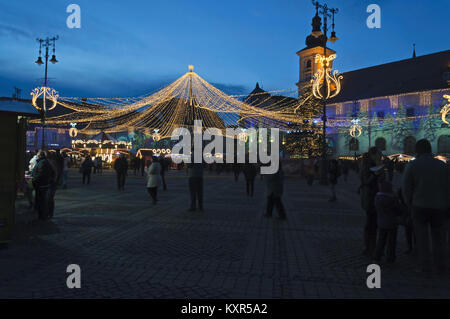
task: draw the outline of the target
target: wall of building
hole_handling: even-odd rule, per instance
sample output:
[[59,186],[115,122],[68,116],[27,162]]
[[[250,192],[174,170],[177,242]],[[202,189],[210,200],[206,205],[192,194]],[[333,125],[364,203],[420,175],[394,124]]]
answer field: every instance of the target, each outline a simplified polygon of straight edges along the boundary
[[[424,138],[430,139],[434,153],[438,153],[449,148],[443,144],[448,144],[448,140],[450,135],[450,126],[444,124],[441,119],[439,112],[447,100],[443,98],[443,94],[450,94],[450,89],[444,90],[428,91],[409,94],[376,98],[368,100],[346,102],[330,105],[327,113],[330,119],[345,118],[349,124],[351,118],[359,112],[368,112],[371,119],[370,133],[370,146],[376,146],[376,142],[378,138],[384,138],[386,147],[383,151],[384,154],[406,153],[411,152],[411,148],[415,141]],[[350,150],[349,144],[351,138],[349,133],[350,125],[337,127],[330,126],[328,133],[330,137],[334,140],[335,148],[335,155],[342,156],[360,154],[367,151],[369,147],[369,128],[364,126],[362,135],[357,138],[359,145],[359,150]],[[407,121],[408,131],[400,138],[396,138],[393,133],[393,127],[382,121],[390,114],[395,119],[399,105],[408,113],[407,116],[422,117],[421,119],[417,119]],[[431,139],[429,132],[423,128],[423,122],[428,116],[428,110],[430,105],[432,106],[436,115],[432,130],[434,134],[435,138]]]

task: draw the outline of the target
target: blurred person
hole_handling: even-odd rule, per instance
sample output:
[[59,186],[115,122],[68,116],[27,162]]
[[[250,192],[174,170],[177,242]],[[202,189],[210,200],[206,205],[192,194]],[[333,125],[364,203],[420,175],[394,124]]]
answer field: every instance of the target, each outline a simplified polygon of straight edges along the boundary
[[55,180],[56,174],[51,165],[47,159],[47,154],[44,150],[40,150],[37,155],[36,165],[33,169],[32,176],[32,183],[35,190],[35,209],[37,210],[39,219],[44,220],[49,219],[50,200],[51,194],[50,194],[52,185]]
[[124,154],[121,153],[114,163],[114,168],[116,172],[118,189],[120,191],[124,191],[124,189],[128,168],[128,164],[127,159],[126,159]]
[[383,171],[380,167],[382,155],[380,151],[375,147],[371,147],[368,152],[364,154],[361,162],[360,179],[361,183],[360,188],[361,208],[366,212],[366,221],[364,229],[364,241],[365,247],[363,254],[367,256],[372,256],[375,250],[377,234],[377,214],[375,206],[375,197],[378,191],[378,184],[384,180]]
[[82,162],[81,166],[82,178],[82,182],[83,184],[87,183],[88,185],[90,184],[93,162],[90,156],[86,156],[85,160]]
[[161,172],[162,168],[160,163],[157,157],[153,156],[151,164],[146,170],[147,176],[147,188],[148,192],[152,198],[154,206],[157,202],[157,189],[161,182]]
[[338,179],[340,175],[340,167],[338,162],[336,159],[332,159],[329,163],[328,172],[329,181],[331,186],[331,191],[332,197],[328,201],[333,202],[337,200],[336,196],[335,187],[338,181]]
[[253,197],[254,191],[254,184],[255,178],[257,174],[257,169],[256,165],[248,162],[246,162],[243,167],[243,173],[245,178],[246,184],[246,190],[247,196]]
[[266,212],[264,216],[269,218],[272,217],[273,208],[276,206],[278,213],[279,219],[284,220],[286,219],[286,214],[284,206],[282,202],[284,175],[280,161],[279,169],[276,173],[272,174],[266,174],[263,176],[266,186],[266,195],[267,199]]
[[[450,204],[450,171],[449,166],[432,156],[432,150],[430,142],[423,138],[416,143],[416,159],[412,161],[406,166],[403,174],[402,187],[403,196],[406,204],[411,207],[414,229],[416,237],[419,259],[419,267],[415,270],[418,272],[427,272],[431,270],[430,265],[430,258],[431,252],[434,258],[434,263],[440,273],[445,271],[445,249],[444,239],[447,214]],[[430,252],[430,232],[432,248]]]
[[377,217],[378,237],[374,257],[375,262],[380,262],[386,247],[386,261],[389,263],[393,263],[396,258],[396,249],[398,226],[398,218],[402,213],[398,199],[394,194],[392,184],[387,181],[382,181],[379,186],[379,191],[376,195],[375,200],[375,205],[377,213]]

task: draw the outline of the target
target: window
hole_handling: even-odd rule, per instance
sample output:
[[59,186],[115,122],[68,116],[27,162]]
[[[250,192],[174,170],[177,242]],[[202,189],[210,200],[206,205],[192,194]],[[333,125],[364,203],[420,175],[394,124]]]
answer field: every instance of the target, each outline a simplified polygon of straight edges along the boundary
[[378,149],[380,151],[385,151],[386,149],[386,140],[382,137],[380,137],[375,140],[375,145]]
[[352,151],[359,151],[359,141],[355,138],[351,138],[349,144],[349,150]]
[[450,154],[450,135],[443,135],[439,137],[438,142],[438,154]]
[[415,137],[411,136],[409,136],[404,139],[404,153],[408,155],[414,155],[415,153],[415,147],[416,141]]
[[306,65],[306,67],[307,69],[311,68],[312,65],[311,60],[307,60]]
[[408,108],[406,110],[406,116],[409,117],[414,117],[415,115],[415,109],[412,107]]

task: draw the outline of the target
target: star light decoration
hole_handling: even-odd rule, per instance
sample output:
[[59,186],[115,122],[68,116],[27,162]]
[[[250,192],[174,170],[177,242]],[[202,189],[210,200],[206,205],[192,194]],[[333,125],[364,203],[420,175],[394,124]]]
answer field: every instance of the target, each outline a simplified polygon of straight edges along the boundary
[[[29,94],[32,95],[32,104],[36,109],[41,111],[41,110],[45,112],[53,109],[56,107],[58,98],[59,96],[55,90],[50,88],[51,87],[44,87],[36,88]],[[43,103],[42,107],[38,106],[36,103],[37,99],[42,96]],[[52,106],[48,108],[47,107],[46,103],[46,99],[48,99],[52,102]]]
[[[313,85],[313,94],[316,98],[325,100],[330,99],[338,95],[341,90],[341,85],[340,80],[342,80],[343,76],[338,74],[337,70],[332,71],[331,66],[331,61],[337,58],[336,54],[333,54],[327,57],[323,55],[317,54],[315,57],[315,61],[318,65],[318,68],[311,82]],[[322,89],[325,82],[327,87],[326,94],[325,96],[322,92]]]
[[450,95],[444,95],[443,97],[448,100],[449,103],[444,106],[441,110],[440,112],[442,117],[442,121],[446,124],[450,124],[448,120],[446,119],[448,115],[450,112]]
[[351,124],[352,122],[352,124],[349,131],[350,136],[356,138],[361,136],[362,134],[362,128],[359,124],[359,120],[357,119],[352,119]]

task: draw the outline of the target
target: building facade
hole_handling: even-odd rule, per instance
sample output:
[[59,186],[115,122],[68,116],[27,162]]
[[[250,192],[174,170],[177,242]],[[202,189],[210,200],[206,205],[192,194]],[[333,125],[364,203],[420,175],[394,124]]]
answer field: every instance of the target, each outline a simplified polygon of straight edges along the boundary
[[[344,73],[341,83],[342,87],[340,94],[327,103],[327,114],[328,120],[327,137],[333,147],[333,155],[338,156],[347,156],[364,153],[372,146],[377,146],[385,155],[398,154],[414,154],[414,146],[416,141],[425,137],[431,142],[434,154],[450,154],[450,126],[442,121],[441,109],[450,102],[443,95],[450,95],[450,50],[417,57],[414,53],[412,58]],[[297,84],[300,96],[303,87],[309,83],[317,68],[314,59],[316,54],[324,55],[323,40],[308,36],[306,40],[306,48],[297,52],[299,59],[299,80]],[[327,56],[336,53],[332,50],[327,49]]]

